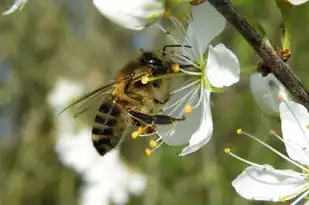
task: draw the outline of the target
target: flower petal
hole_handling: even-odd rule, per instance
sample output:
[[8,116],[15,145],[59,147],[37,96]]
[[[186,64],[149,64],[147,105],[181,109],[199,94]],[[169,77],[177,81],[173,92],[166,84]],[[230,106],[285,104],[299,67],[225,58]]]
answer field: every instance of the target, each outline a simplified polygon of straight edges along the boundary
[[108,0],[93,0],[93,3],[102,14],[107,18],[121,26],[125,28],[136,30],[140,30],[144,28],[155,21],[159,20],[164,13],[165,9],[165,5],[164,1],[152,0],[133,0],[135,1],[121,0],[114,1]]
[[307,109],[303,105],[296,103],[292,101],[284,101],[280,103],[279,110],[280,110],[281,126],[283,138],[285,142],[286,150],[290,158],[301,163],[305,165],[309,165],[309,131],[307,127],[309,123],[309,115]]
[[273,74],[270,74],[265,77],[264,77],[259,73],[255,73],[250,76],[250,88],[254,98],[257,103],[265,114],[270,115],[278,115],[279,113],[279,104],[280,102],[279,97],[284,98],[282,99],[288,100],[288,93],[285,87],[278,80]]
[[206,1],[206,2],[198,6],[193,7],[192,12],[192,17],[193,21],[191,21],[188,27],[187,32],[185,44],[192,46],[192,50],[196,51],[196,55],[190,57],[193,59],[201,59],[211,41],[220,33],[222,32],[226,25],[226,20],[211,4]]
[[209,47],[208,57],[207,61],[206,70],[206,75],[209,81],[214,87],[221,88],[225,86],[229,86],[239,81],[240,69],[240,65],[237,57],[233,52],[226,48],[224,44],[219,44],[214,47],[210,46]]
[[189,144],[189,145],[185,147],[179,155],[182,156],[195,152],[209,142],[213,132],[213,125],[211,112],[210,101],[210,92],[206,90],[205,89],[202,104],[200,105],[201,109],[201,115],[198,129],[193,133],[190,139]]
[[259,167],[253,166],[247,167],[234,181],[233,179],[232,185],[238,194],[244,198],[251,200],[255,200],[270,201],[276,202],[293,198],[297,196],[296,193],[302,190],[306,186],[306,182],[304,178],[298,173],[291,170],[277,170],[269,165],[263,165],[263,167]]
[[295,5],[299,5],[307,2],[309,0],[288,0],[291,4]]
[[14,12],[18,9],[22,9],[25,4],[27,1],[28,0],[15,0],[14,4],[8,9],[3,12],[2,11],[2,15],[8,15]]

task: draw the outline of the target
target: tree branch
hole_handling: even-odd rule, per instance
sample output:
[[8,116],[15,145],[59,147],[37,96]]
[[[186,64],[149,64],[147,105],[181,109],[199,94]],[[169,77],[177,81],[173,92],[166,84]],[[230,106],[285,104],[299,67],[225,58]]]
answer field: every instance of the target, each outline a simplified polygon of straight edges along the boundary
[[305,106],[309,111],[309,95],[307,90],[303,86],[299,80],[290,69],[288,65],[279,57],[268,40],[264,38],[256,31],[253,28],[248,22],[248,21],[241,16],[232,6],[229,0],[208,0],[208,2],[212,4],[235,28],[247,41],[255,50],[264,62],[266,66],[268,66],[273,74],[277,77],[280,82],[289,90],[293,97]]

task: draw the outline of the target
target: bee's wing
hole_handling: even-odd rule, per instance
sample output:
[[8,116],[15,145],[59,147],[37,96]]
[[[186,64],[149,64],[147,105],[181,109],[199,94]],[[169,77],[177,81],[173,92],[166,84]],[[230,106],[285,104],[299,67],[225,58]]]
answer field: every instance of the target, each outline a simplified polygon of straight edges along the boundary
[[116,82],[114,82],[107,85],[102,86],[86,94],[64,108],[59,114],[59,115],[64,112],[71,108],[74,109],[74,117],[76,117],[85,112],[92,109],[97,109],[99,105],[99,104],[104,96],[112,93],[113,87],[115,83]]

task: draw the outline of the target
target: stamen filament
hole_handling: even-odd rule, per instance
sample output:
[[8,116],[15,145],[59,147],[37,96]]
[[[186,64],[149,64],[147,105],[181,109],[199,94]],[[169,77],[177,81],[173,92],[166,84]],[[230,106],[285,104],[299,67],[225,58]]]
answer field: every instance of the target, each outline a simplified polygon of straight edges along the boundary
[[264,169],[264,168],[268,169],[266,167],[252,162],[245,159],[237,155],[232,152],[231,152],[229,148],[225,148],[225,150],[224,150],[226,154],[227,154],[240,161],[245,163],[246,164],[257,167]]
[[[224,151],[225,153],[242,162],[249,165],[260,168],[266,170],[273,172],[277,172],[276,171],[275,169],[269,169],[268,167],[258,164],[255,163],[247,160],[237,155],[232,152],[231,151],[229,148],[225,148]],[[299,175],[291,174],[280,172],[280,174],[288,176],[297,177],[295,176],[301,177],[305,177],[305,174],[301,173],[298,172]]]
[[141,137],[147,137],[151,136],[156,135],[159,133],[157,132],[151,132],[153,133],[142,134],[138,136]]
[[262,145],[264,146],[278,155],[284,159],[305,171],[309,172],[309,170],[303,166],[292,160],[288,157],[283,154],[267,144],[259,139],[250,134],[243,131],[242,130],[242,134],[243,134],[258,142]]
[[180,67],[180,71],[189,75],[192,75],[199,76],[203,74],[201,72],[197,72],[185,70],[181,68]]
[[[294,144],[297,146],[301,148],[302,149],[296,150],[294,146],[293,146],[287,141],[286,141],[274,131],[273,132],[271,129],[270,134],[273,135],[283,143],[291,149],[296,153],[299,154],[299,151],[302,150],[303,150],[300,145],[301,144]],[[302,156],[301,153],[300,156]]]
[[181,72],[177,73],[172,73],[161,75],[159,75],[155,77],[148,77],[147,82],[150,82],[156,80],[167,78],[181,76],[185,76],[185,73],[180,73]]
[[198,102],[197,101],[196,105],[195,105],[191,108],[196,109],[198,106],[199,108],[200,103],[201,104],[203,97],[205,97],[203,94],[204,89],[203,84],[204,83],[201,83],[200,90],[200,94]]
[[[299,203],[297,202],[299,202],[303,199],[309,194],[309,190],[308,190],[305,192],[292,203],[291,205],[295,205]],[[309,187],[305,187],[308,189]]]
[[[184,96],[186,98],[182,98],[182,101],[178,103],[179,104],[175,106],[173,110],[168,114],[171,115],[182,105],[185,100],[189,95],[193,95],[193,93],[195,93],[198,88],[199,90],[198,86],[197,88],[191,90],[189,93]],[[180,111],[179,115],[182,115],[183,111],[182,109],[181,112]]]
[[167,110],[173,107],[178,104],[178,105],[183,103],[186,98],[191,94],[193,93],[195,89],[193,87],[189,92],[185,94],[182,98],[171,104],[163,108],[163,110]]
[[171,94],[174,94],[178,92],[188,88],[195,85],[196,84],[201,80],[196,80],[182,87],[171,92]]
[[168,36],[168,39],[169,37],[174,44],[178,44],[176,40],[174,39],[172,35],[169,35],[171,34],[158,23],[156,23],[156,25],[162,32]]
[[[197,65],[194,61],[189,58],[189,59],[182,55],[177,53],[178,52],[168,53],[170,52],[165,52],[165,54],[170,56],[171,57],[175,56],[179,58],[180,58],[180,60],[179,64],[186,63],[191,64],[189,65],[193,65],[191,66],[197,68],[201,67]],[[174,59],[174,61],[179,61],[175,59]],[[184,61],[181,61],[182,60]]]

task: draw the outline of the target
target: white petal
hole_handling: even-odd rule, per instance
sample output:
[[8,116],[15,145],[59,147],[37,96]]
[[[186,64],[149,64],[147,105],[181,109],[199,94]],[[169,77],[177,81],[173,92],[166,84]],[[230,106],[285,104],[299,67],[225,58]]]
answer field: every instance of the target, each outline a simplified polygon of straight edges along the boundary
[[102,14],[107,18],[125,28],[137,30],[140,30],[157,20],[159,20],[164,13],[165,9],[165,1],[153,0],[133,0],[135,1],[121,0],[114,1],[112,0],[93,0],[93,3]]
[[14,12],[18,9],[22,9],[22,8],[25,4],[27,1],[28,0],[15,0],[14,4],[8,9],[6,11],[2,12],[2,15],[8,15]]
[[206,70],[206,75],[209,81],[214,87],[221,88],[225,86],[229,86],[239,81],[240,69],[240,65],[237,57],[233,52],[226,48],[224,44],[219,44],[214,47],[210,46],[209,47],[208,57],[207,61]]
[[279,97],[284,98],[282,99],[288,100],[288,92],[286,89],[278,80],[273,74],[270,74],[265,77],[264,77],[259,73],[255,73],[250,76],[250,88],[254,98],[257,103],[265,114],[270,115],[278,115],[279,113],[279,104],[280,102]]
[[266,168],[257,167],[253,166],[246,168],[234,181],[233,179],[232,185],[235,189],[238,194],[244,198],[251,200],[257,200],[270,201],[277,202],[283,199],[283,198],[287,200],[295,197],[298,195],[292,195],[301,190],[306,186],[306,182],[304,178],[298,173],[291,170],[277,170],[273,168],[269,165],[264,165]]
[[281,126],[283,138],[285,142],[286,150],[290,158],[299,162],[305,165],[309,165],[309,131],[307,127],[309,123],[309,116],[308,112],[304,106],[300,104],[296,103],[292,101],[285,101],[280,103],[279,110],[280,110]]
[[208,143],[212,135],[213,131],[213,125],[211,112],[210,101],[210,92],[206,90],[204,92],[204,98],[200,106],[201,108],[201,116],[198,129],[193,133],[190,139],[189,144],[189,145],[184,148],[180,154],[181,156],[189,154],[194,152],[198,150],[206,144]]
[[309,0],[288,0],[291,4],[295,5],[299,5],[307,2]]
[[200,59],[206,51],[207,47],[210,43],[218,34],[222,32],[226,25],[226,20],[211,4],[206,1],[206,2],[198,6],[193,7],[192,11],[192,15],[193,21],[189,24],[187,32],[187,39],[185,44],[192,46],[192,49],[196,52],[197,56],[189,56],[195,59]]

